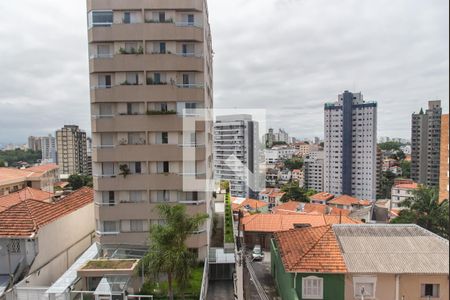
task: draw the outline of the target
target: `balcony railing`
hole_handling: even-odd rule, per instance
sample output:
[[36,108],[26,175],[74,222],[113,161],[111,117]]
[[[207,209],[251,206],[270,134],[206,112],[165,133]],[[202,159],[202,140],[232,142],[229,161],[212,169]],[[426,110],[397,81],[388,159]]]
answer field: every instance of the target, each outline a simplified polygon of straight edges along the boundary
[[204,86],[204,84],[202,83],[178,83],[175,85],[179,88],[203,88]]

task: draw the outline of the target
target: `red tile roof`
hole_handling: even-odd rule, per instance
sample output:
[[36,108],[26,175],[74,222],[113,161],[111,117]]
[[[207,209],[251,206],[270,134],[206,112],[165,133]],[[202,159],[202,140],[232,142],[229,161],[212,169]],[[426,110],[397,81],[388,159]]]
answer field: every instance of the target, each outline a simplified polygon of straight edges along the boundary
[[278,232],[293,229],[295,224],[308,224],[314,227],[332,224],[360,224],[361,222],[345,216],[337,216],[318,214],[302,214],[299,213],[295,214],[258,214],[246,216],[242,218],[243,229],[248,232]]
[[351,212],[350,210],[338,208],[336,207],[330,207],[331,210],[330,210],[329,214],[331,215],[335,215],[339,216],[340,215],[345,216],[349,216]]
[[28,237],[34,235],[43,226],[54,221],[59,218],[71,213],[83,207],[88,204],[93,202],[93,189],[85,187],[76,191],[57,202],[53,203],[49,203],[32,199],[25,200],[12,206],[0,213],[0,237]]
[[322,192],[311,196],[310,197],[311,200],[322,201],[327,201],[332,199],[333,197],[334,199],[334,195],[326,192]]
[[9,195],[0,196],[0,212],[4,211],[10,207],[19,203],[22,201],[31,199],[39,201],[50,201],[53,195],[53,194],[42,190],[30,188],[31,187],[28,187],[16,192],[8,194]]
[[353,197],[346,195],[342,195],[338,197],[327,202],[330,204],[345,205],[358,205],[360,200],[354,197]]
[[420,186],[416,183],[412,183],[406,184],[408,183],[404,183],[395,185],[394,184],[394,188],[401,189],[416,189]]
[[289,202],[284,203],[273,208],[272,211],[273,213],[278,214],[280,213],[283,214],[286,212],[303,213],[311,213],[326,214],[327,210],[327,205],[317,204],[305,203],[293,201],[289,201]]
[[331,226],[323,226],[298,229],[275,233],[274,236],[286,272],[311,273],[346,273],[347,269],[341,252],[340,247],[334,232]]
[[248,198],[242,201],[238,201],[243,199],[241,198],[232,197],[232,207],[233,211],[237,211],[242,208],[245,208],[246,205],[250,206],[252,210],[254,210],[268,206],[268,203],[259,200]]

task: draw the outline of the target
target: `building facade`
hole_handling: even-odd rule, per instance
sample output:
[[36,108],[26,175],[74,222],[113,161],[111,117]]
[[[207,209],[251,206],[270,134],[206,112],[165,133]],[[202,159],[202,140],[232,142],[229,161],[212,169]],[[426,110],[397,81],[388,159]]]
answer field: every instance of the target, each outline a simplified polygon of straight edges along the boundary
[[304,188],[315,190],[316,192],[320,192],[324,190],[324,151],[315,152],[308,154],[304,160]]
[[67,177],[73,174],[86,174],[87,155],[86,132],[80,130],[78,126],[74,125],[65,125],[63,128],[56,131],[57,153],[57,163],[60,168],[60,173],[62,177]]
[[339,96],[337,102],[325,104],[325,138],[324,149],[325,153],[324,168],[324,191],[337,195],[345,194],[363,199],[376,200],[377,142],[377,102],[364,102],[362,93],[353,93],[346,91]]
[[41,141],[40,137],[33,136],[29,136],[27,146],[28,144],[28,149],[35,151],[41,151],[42,147],[41,146]]
[[[206,0],[179,1],[171,0],[139,1],[127,1],[87,0],[89,45],[93,152],[92,156],[96,209],[97,239],[103,247],[113,247],[148,248],[148,225],[161,222],[156,206],[160,203],[179,203],[187,205],[188,213],[210,213],[211,194],[199,181],[212,178],[212,125],[197,115],[195,109],[209,109],[213,108],[212,63],[212,47]],[[208,230],[210,221],[202,229],[188,238],[187,246],[201,257],[205,257],[209,238]],[[195,122],[195,128],[186,129],[183,122]],[[183,157],[186,152],[195,154],[189,159]]]
[[442,115],[441,126],[441,130],[440,153],[440,168],[439,189],[439,201],[449,200],[449,114],[444,114],[446,115]]
[[49,134],[49,135],[45,137],[41,137],[40,139],[42,151],[42,161],[48,162],[51,163],[56,163],[57,161],[57,153],[56,138]]
[[231,115],[227,116],[218,116],[215,123],[214,130],[214,156],[215,178],[218,180],[226,180],[230,182],[230,192],[232,196],[237,197],[252,198],[256,197],[259,191],[255,190],[256,181],[254,176],[259,174],[258,150],[259,138],[258,123],[252,120],[252,115]]
[[440,100],[428,101],[428,109],[424,112],[422,108],[419,113],[412,115],[412,128],[411,149],[412,153],[411,164],[411,177],[414,181],[428,186],[435,187],[439,186],[440,158],[441,121],[442,109]]

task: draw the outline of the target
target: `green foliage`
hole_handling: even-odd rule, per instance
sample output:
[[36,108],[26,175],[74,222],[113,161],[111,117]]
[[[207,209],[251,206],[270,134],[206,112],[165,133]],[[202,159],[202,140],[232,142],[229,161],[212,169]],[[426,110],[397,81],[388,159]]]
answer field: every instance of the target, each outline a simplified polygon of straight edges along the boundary
[[225,196],[225,217],[224,242],[227,243],[234,243],[233,221],[233,217],[231,203],[231,199],[229,191]]
[[230,189],[230,185],[229,181],[223,180],[221,181],[220,182],[220,188],[221,190],[225,190],[227,191],[227,195]]
[[42,152],[40,151],[26,150],[16,149],[14,150],[10,150],[0,151],[0,164],[3,160],[3,166],[6,161],[8,164],[8,166],[12,167],[17,166],[17,162],[22,161],[32,164],[37,163],[42,157]]
[[400,166],[402,170],[402,177],[407,178],[411,178],[411,162],[409,161],[403,160],[400,162]]
[[378,144],[381,150],[400,150],[400,148],[402,145],[402,143],[391,141],[390,142],[386,142]]
[[391,193],[392,187],[394,184],[394,180],[396,177],[396,176],[393,172],[389,171],[387,171],[382,173],[381,186],[380,190],[381,189],[379,197],[383,199],[390,199],[391,197]]
[[68,181],[73,190],[77,190],[85,186],[92,187],[93,185],[93,181],[92,176],[83,175],[79,174],[74,174],[69,176]]
[[167,287],[168,296],[170,300],[174,299],[174,282],[176,283],[179,293],[183,294],[189,287],[189,283],[192,276],[192,271],[196,261],[195,255],[186,247],[185,242],[189,235],[193,232],[198,231],[199,227],[205,222],[208,217],[206,214],[199,214],[188,216],[185,205],[175,205],[163,204],[158,206],[159,215],[167,222],[163,225],[153,225],[150,229],[150,233],[149,237],[151,241],[148,253],[144,257],[140,262],[138,270],[144,268],[144,272],[148,275],[154,275],[155,277],[164,272],[167,276]]
[[281,145],[287,145],[287,143],[282,141],[275,141],[271,144],[274,146]]
[[308,195],[308,194],[312,192],[304,188],[300,188],[296,182],[292,182],[292,183],[285,184],[285,185],[281,187],[281,190],[286,193],[281,199],[281,202],[287,202],[291,200],[295,201],[304,202],[310,202]]
[[0,160],[0,167],[5,167],[5,162],[2,160]]
[[301,169],[303,166],[304,162],[302,158],[295,157],[291,159],[288,159],[284,160],[284,166],[291,171],[295,169]]
[[449,204],[448,199],[441,203],[439,203],[439,193],[437,188],[430,188],[421,186],[413,192],[413,197],[402,202],[401,205],[408,208],[401,211],[398,217],[392,220],[391,223],[402,224],[416,224],[447,239],[449,238]]
[[131,172],[127,164],[123,164],[119,166],[120,171],[119,175],[122,175],[125,179],[129,174],[130,176]]

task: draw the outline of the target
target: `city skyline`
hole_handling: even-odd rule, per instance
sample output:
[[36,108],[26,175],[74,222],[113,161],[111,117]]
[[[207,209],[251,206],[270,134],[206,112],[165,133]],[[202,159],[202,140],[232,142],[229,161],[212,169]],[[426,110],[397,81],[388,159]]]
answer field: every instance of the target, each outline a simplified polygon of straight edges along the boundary
[[[365,92],[366,99],[378,101],[380,121],[378,135],[410,138],[411,114],[431,100],[442,100],[444,113],[448,111],[448,43],[441,42],[448,39],[448,4],[443,1],[397,1],[393,3],[382,1],[377,3],[348,1],[324,4],[320,1],[271,0],[247,1],[236,0],[231,2],[211,1],[209,5],[214,42],[215,100],[216,108],[262,108],[268,111],[268,127],[283,128],[292,136],[307,138],[323,135],[323,119],[322,112],[324,103],[334,101],[337,93],[348,90]],[[84,3],[62,3],[52,0],[45,0],[38,4],[28,1],[26,5],[7,4],[8,15],[3,19],[0,36],[16,46],[6,50],[0,66],[9,71],[0,84],[0,110],[9,112],[1,117],[0,126],[8,129],[0,132],[0,144],[24,142],[29,135],[45,135],[66,124],[75,124],[90,132],[89,106],[88,57],[86,43],[87,35]],[[29,10],[34,17],[17,24],[11,21]],[[339,43],[347,43],[353,51],[343,51]],[[20,35],[14,34],[17,26],[25,28]],[[55,13],[51,19],[43,18],[49,11]],[[339,22],[344,17],[352,18],[353,22]],[[391,12],[380,14],[388,4]],[[224,10],[233,11],[233,16],[222,14]],[[285,19],[277,26],[271,26],[280,19]],[[319,15],[321,20],[320,25],[315,21]],[[242,23],[246,24],[245,30],[240,29]],[[13,119],[22,115],[20,122]],[[353,26],[355,22],[364,26]],[[342,14],[335,14],[337,8]],[[58,26],[63,23],[71,26]]]

